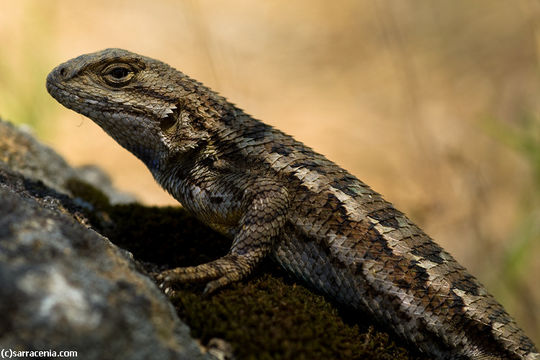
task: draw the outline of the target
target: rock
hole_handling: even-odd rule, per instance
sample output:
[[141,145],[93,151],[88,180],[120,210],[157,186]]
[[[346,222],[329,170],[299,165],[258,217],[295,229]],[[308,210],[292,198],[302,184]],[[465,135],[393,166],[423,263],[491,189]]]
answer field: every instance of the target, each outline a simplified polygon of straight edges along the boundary
[[63,351],[76,351],[80,359],[215,359],[190,337],[188,327],[179,320],[171,304],[148,277],[138,271],[130,253],[117,247],[104,237],[85,225],[88,221],[82,213],[80,201],[71,197],[66,182],[77,173],[52,150],[40,144],[29,135],[0,120],[0,280],[2,285],[0,289],[0,348],[24,351],[40,350]]
[[0,165],[20,174],[27,179],[32,179],[41,181],[49,187],[65,194],[69,194],[69,191],[64,186],[69,178],[75,177],[75,171],[52,149],[40,143],[26,130],[20,129],[0,119]]

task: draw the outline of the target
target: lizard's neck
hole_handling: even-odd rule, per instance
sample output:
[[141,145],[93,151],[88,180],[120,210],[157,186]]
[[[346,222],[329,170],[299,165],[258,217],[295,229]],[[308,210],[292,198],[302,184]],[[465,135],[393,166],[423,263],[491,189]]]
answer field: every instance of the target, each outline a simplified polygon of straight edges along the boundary
[[197,147],[186,152],[178,153],[170,153],[163,157],[155,164],[151,164],[145,163],[151,172],[155,180],[168,192],[179,201],[183,202],[179,197],[180,189],[186,182],[189,178],[191,173],[196,165],[200,163],[200,159],[204,157],[204,152],[206,147],[206,143],[200,142]]

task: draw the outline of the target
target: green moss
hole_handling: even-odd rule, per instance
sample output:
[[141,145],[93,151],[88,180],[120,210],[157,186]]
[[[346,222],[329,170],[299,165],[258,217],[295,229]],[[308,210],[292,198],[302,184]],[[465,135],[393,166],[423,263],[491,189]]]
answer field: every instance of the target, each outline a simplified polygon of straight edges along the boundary
[[287,283],[283,278],[268,273],[258,275],[244,283],[236,284],[208,298],[201,298],[199,294],[190,289],[179,290],[172,300],[180,315],[192,329],[193,335],[205,343],[214,337],[222,338],[231,343],[239,359],[409,359],[405,350],[395,345],[386,334],[377,332],[371,327],[367,328],[345,324],[339,315],[338,310],[321,296],[315,294],[300,285]]
[[111,205],[104,194],[90,185],[79,180],[73,179],[68,182],[67,186],[74,196],[78,197],[91,204],[93,209],[86,209],[85,214],[95,229],[119,246],[132,252],[137,260],[171,266],[189,266],[212,260],[226,253],[231,242],[202,224],[180,207],[151,207],[135,204]]
[[[272,263],[266,262],[249,279],[230,286],[209,297],[202,297],[202,285],[181,285],[171,299],[181,319],[188,324],[194,337],[200,338],[204,345],[212,338],[223,338],[231,344],[238,359],[386,359],[397,360],[413,358],[405,349],[395,344],[391,336],[370,326],[370,318],[350,313],[298,284]],[[206,227],[189,215],[181,207],[146,207],[138,204],[122,205],[111,205],[103,198],[103,194],[86,184],[74,181],[69,190],[95,207],[87,214],[93,226],[116,244],[131,251],[138,260],[171,267],[193,265],[209,261],[227,253],[230,241]]]
[[110,209],[110,203],[107,197],[104,193],[92,186],[82,181],[75,178],[70,178],[65,185],[66,187],[73,195],[82,199],[93,205],[96,208],[101,210]]

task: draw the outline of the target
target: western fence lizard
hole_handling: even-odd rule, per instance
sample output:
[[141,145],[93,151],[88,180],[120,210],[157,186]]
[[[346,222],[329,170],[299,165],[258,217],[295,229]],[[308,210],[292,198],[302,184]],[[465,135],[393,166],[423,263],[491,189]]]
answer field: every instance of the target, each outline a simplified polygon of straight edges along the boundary
[[280,131],[253,118],[208,88],[162,62],[119,49],[107,50],[80,56],[56,67],[47,77],[47,89],[52,96],[65,106],[91,118],[119,143],[143,161],[159,183],[199,219],[232,239],[231,249],[224,257],[200,266],[167,270],[157,277],[166,284],[196,281],[206,282],[207,293],[244,278],[266,257],[270,256],[287,271],[335,300],[371,314],[421,350],[439,359],[540,359],[540,355],[533,344],[500,305],[472,275],[403,214],[357,178],[313,150]]

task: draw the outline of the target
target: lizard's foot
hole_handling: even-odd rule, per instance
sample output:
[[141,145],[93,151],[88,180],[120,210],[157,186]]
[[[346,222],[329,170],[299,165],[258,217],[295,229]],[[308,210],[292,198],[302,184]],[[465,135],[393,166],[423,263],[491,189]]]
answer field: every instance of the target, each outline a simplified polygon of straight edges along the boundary
[[208,263],[192,267],[185,267],[172,269],[164,271],[156,276],[157,281],[161,283],[159,287],[166,289],[165,293],[170,294],[170,285],[177,283],[181,283],[202,282],[209,281],[204,290],[203,294],[207,295],[229,284],[240,280],[250,273],[252,267],[246,259],[241,256],[232,254],[228,255]]

